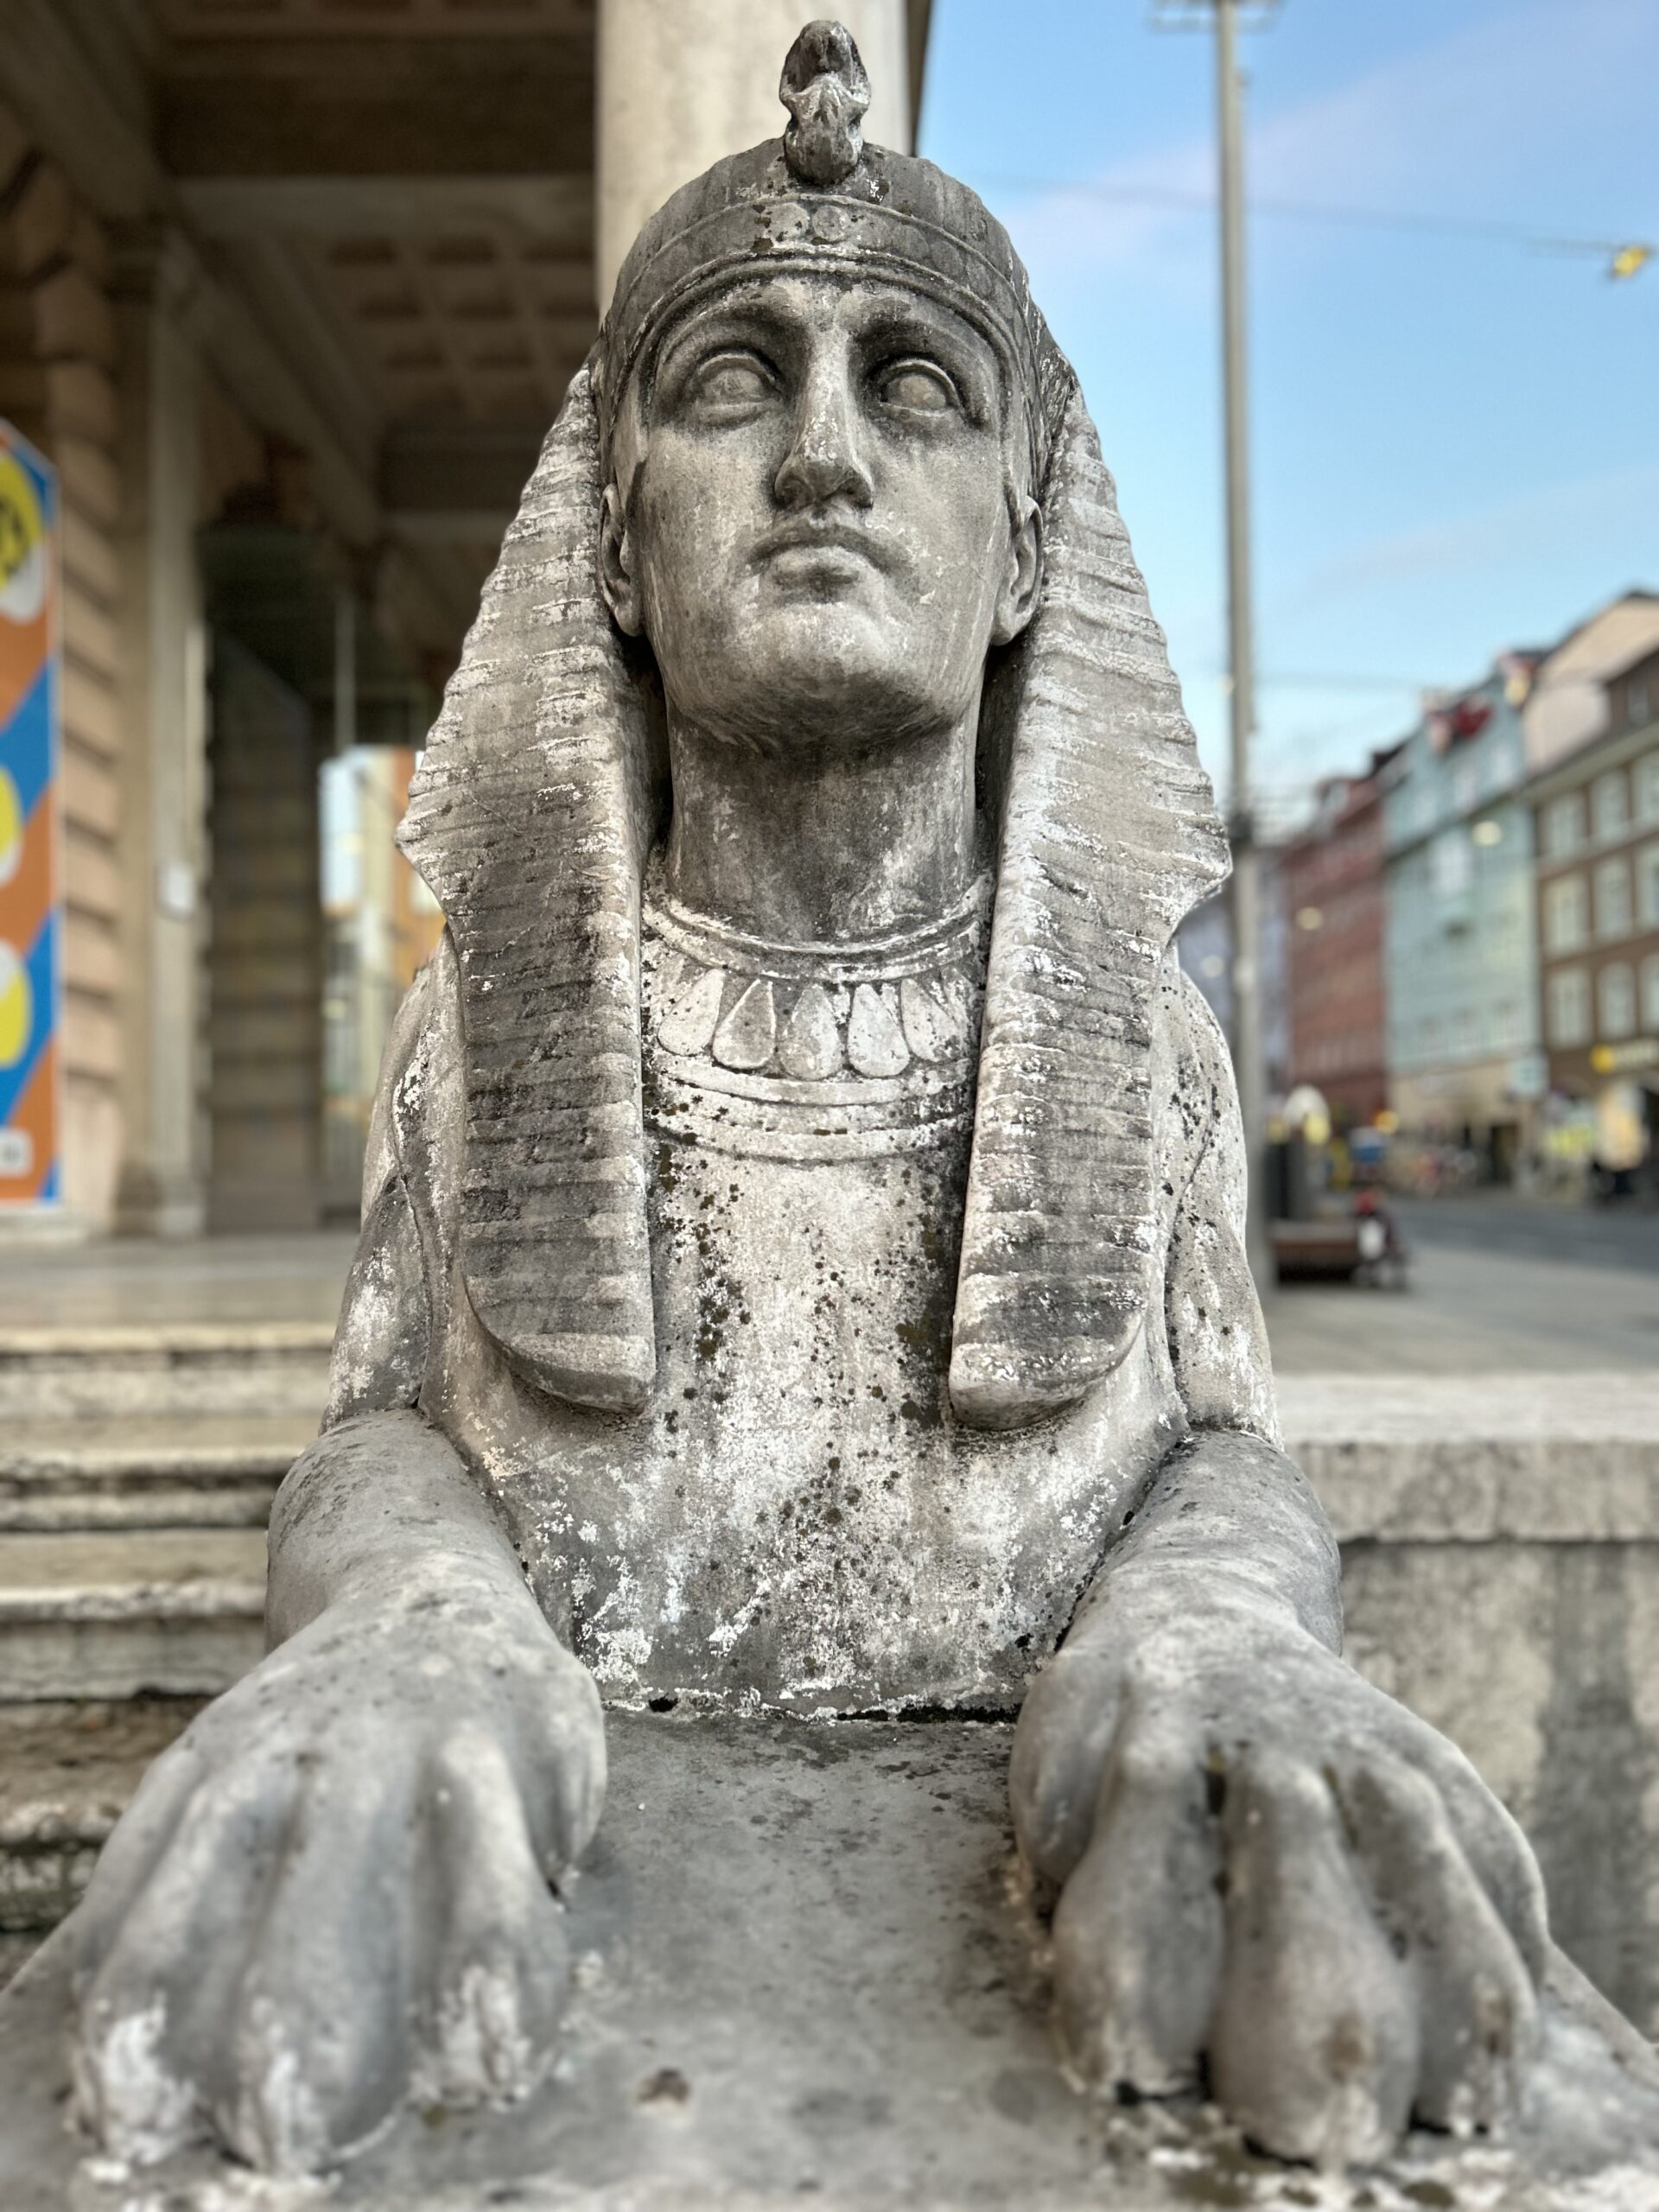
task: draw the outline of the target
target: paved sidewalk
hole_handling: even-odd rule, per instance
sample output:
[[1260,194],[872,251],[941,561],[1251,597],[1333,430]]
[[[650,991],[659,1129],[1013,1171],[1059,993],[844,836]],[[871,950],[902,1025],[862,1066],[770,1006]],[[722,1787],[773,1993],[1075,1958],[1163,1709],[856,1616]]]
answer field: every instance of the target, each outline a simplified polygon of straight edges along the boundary
[[0,1246],[0,1330],[41,1326],[74,1327],[258,1322],[315,1322],[333,1326],[355,1241],[352,1230],[283,1235],[205,1237],[175,1242],[121,1238],[80,1244]]
[[[1532,1251],[1481,1249],[1421,1238],[1414,1243],[1411,1287],[1403,1294],[1342,1285],[1294,1285],[1274,1293],[1268,1309],[1276,1370],[1281,1375],[1451,1375],[1526,1371],[1659,1370],[1659,1268],[1611,1265],[1606,1258],[1547,1259]],[[344,1230],[285,1236],[209,1238],[173,1244],[127,1239],[79,1247],[0,1249],[0,1328],[302,1322],[332,1328],[354,1239]]]

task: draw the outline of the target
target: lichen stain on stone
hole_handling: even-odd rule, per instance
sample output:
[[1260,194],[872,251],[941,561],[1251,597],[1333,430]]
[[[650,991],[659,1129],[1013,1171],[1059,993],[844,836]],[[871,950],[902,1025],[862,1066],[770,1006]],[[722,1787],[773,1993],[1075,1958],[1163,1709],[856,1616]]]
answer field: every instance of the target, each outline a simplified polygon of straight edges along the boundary
[[1134,1230],[1163,1327],[1147,1323],[1116,1371],[1069,1408],[1007,1433],[969,1428],[953,1415],[947,1392],[971,1122],[955,1120],[861,1158],[818,1161],[773,1157],[725,1119],[716,1141],[695,1135],[648,1048],[642,1070],[657,1374],[646,1411],[636,1419],[588,1412],[542,1395],[516,1376],[471,1312],[457,1247],[453,1195],[461,1179],[460,1025],[453,959],[433,963],[415,1057],[424,1095],[450,1110],[397,1127],[403,1174],[418,1214],[425,1277],[441,1287],[423,1402],[455,1439],[500,1509],[544,1611],[618,1705],[660,1700],[847,1711],[916,1707],[1012,1710],[1061,1633],[1149,1474],[1185,1427],[1181,1392],[1247,1371],[1249,1336],[1220,1339],[1202,1317],[1216,1302],[1210,1247],[1192,1217],[1209,1209],[1200,1167],[1212,1155],[1217,1076],[1187,987],[1163,975],[1149,995],[1160,1110],[1138,1077],[1124,1093],[1153,1135],[1148,1190],[1157,1222]]

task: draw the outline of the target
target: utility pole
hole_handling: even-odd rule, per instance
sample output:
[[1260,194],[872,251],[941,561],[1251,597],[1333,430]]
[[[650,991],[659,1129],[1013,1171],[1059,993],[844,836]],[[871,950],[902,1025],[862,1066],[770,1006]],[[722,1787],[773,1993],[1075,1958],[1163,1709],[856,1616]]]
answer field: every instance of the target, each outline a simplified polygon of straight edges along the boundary
[[1230,899],[1232,939],[1233,1055],[1249,1177],[1247,1251],[1256,1286],[1264,1290],[1272,1281],[1265,1185],[1265,1071],[1262,996],[1260,878],[1250,758],[1255,721],[1254,639],[1249,516],[1245,251],[1241,99],[1236,35],[1241,0],[1211,0],[1215,17],[1225,448],[1230,738],[1229,828],[1233,861]]

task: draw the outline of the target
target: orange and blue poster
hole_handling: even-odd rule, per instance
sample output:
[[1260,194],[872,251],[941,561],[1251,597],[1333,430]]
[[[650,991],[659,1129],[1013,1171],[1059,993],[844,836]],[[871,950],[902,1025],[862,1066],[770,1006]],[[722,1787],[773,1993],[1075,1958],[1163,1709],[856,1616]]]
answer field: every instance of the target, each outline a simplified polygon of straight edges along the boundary
[[0,420],[0,1205],[54,1205],[60,1197],[57,1062],[62,925],[58,876],[57,780],[60,676],[57,645],[57,485],[51,467],[9,425]]

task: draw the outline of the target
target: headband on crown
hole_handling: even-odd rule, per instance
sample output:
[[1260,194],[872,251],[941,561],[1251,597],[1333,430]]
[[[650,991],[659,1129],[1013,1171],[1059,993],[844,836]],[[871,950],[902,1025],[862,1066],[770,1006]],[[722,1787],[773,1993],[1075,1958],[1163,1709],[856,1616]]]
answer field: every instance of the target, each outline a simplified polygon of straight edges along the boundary
[[714,166],[651,219],[625,263],[599,344],[573,383],[507,537],[415,782],[400,839],[442,906],[460,956],[468,1119],[461,1205],[461,1259],[477,1314],[524,1379],[577,1404],[625,1414],[647,1402],[655,1371],[639,1030],[639,906],[643,872],[668,801],[655,670],[619,635],[598,588],[604,414],[665,321],[707,290],[779,265],[880,276],[944,301],[984,331],[1027,391],[1046,563],[1041,605],[1026,632],[988,668],[980,742],[981,783],[998,833],[997,880],[949,1388],[958,1417],[980,1427],[1014,1427],[1073,1400],[1122,1360],[1139,1332],[1154,1274],[1151,1020],[1157,972],[1176,925],[1227,873],[1221,825],[1075,377],[1044,326],[1007,236],[972,194],[927,162],[862,145],[868,79],[846,31],[821,22],[804,30],[784,67],[786,136]]
[[839,23],[813,22],[801,33],[785,63],[779,97],[792,116],[784,137],[721,162],[680,189],[647,221],[622,264],[602,332],[596,370],[599,401],[607,431],[631,373],[680,313],[721,286],[785,267],[891,283],[938,300],[981,331],[1001,359],[1012,388],[1028,397],[1033,484],[1040,483],[1071,374],[1030,296],[1029,279],[1003,227],[970,190],[927,162],[865,144],[860,126],[870,91],[855,42]]

